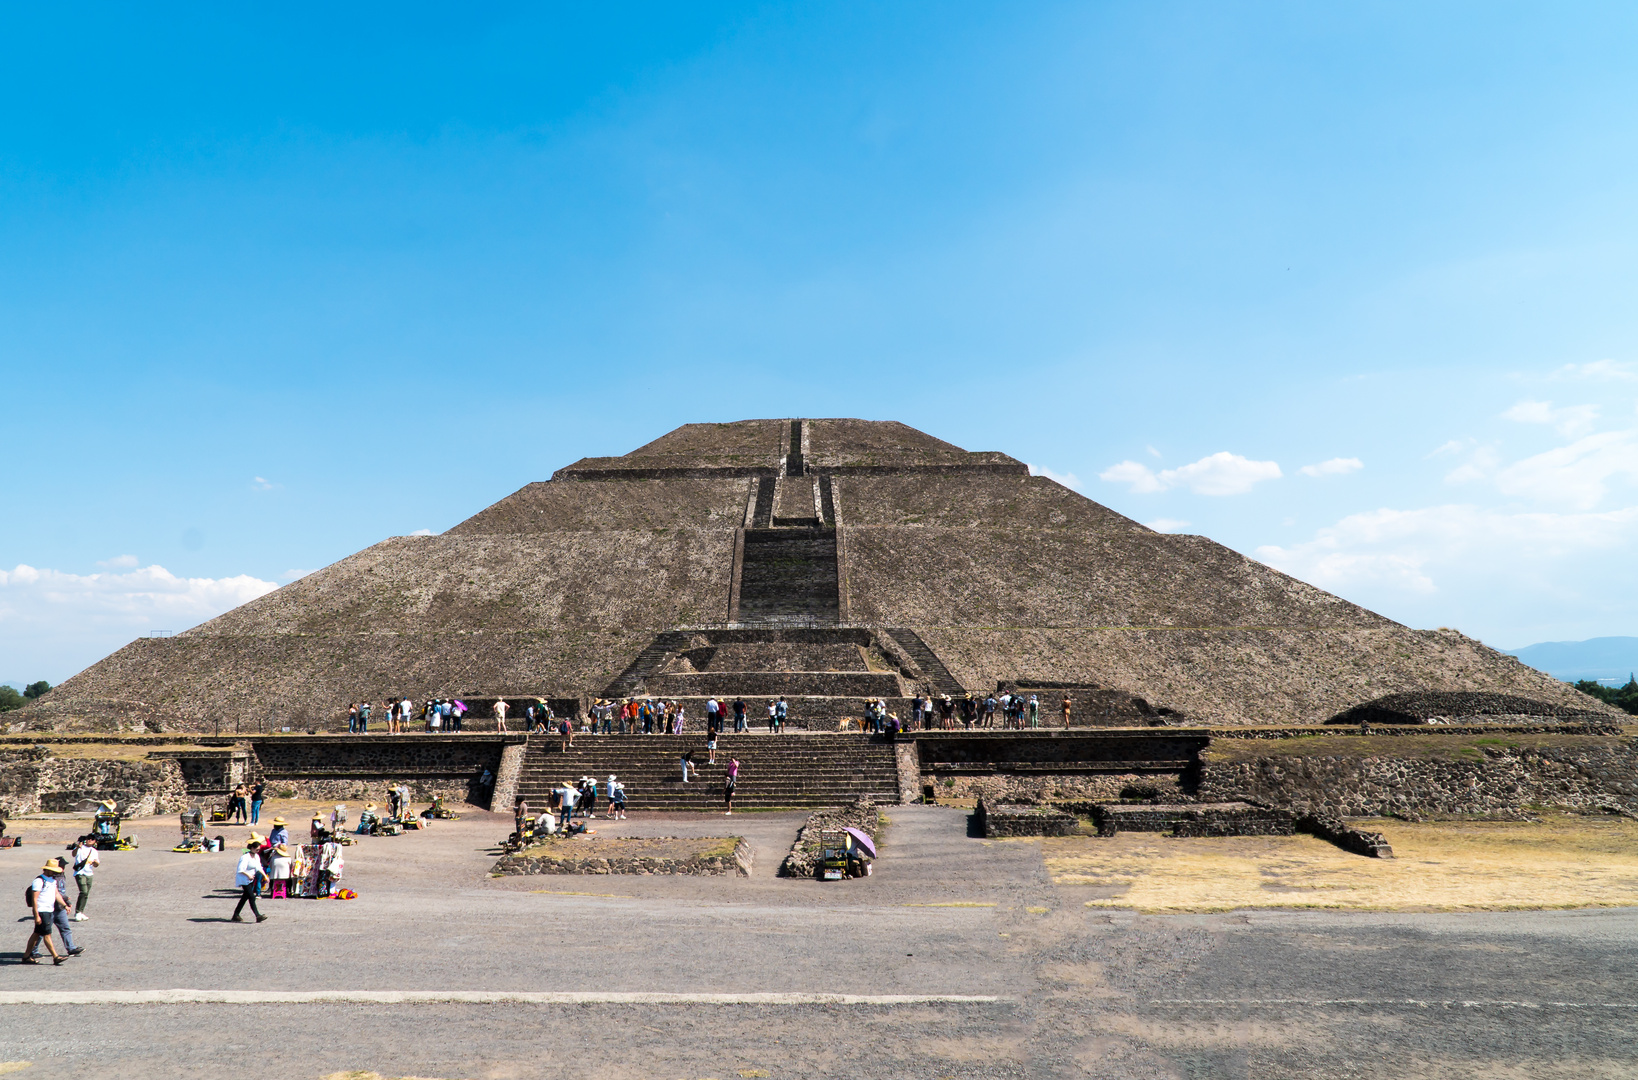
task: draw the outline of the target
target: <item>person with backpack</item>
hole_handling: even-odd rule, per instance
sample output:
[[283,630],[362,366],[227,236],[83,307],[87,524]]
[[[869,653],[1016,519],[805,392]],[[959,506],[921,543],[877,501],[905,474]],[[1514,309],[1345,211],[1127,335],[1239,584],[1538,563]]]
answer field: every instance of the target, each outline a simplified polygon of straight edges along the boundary
[[87,835],[80,838],[73,852],[73,871],[78,891],[73,918],[76,921],[85,921],[90,917],[84,913],[92,890],[94,870],[100,864],[94,836]]
[[57,882],[63,868],[60,860],[53,858],[44,863],[40,874],[34,878],[25,890],[25,900],[31,919],[31,931],[21,963],[37,965],[36,949],[42,939],[53,959],[54,965],[61,965],[68,957],[59,954],[51,937],[54,921],[54,915],[62,899]]

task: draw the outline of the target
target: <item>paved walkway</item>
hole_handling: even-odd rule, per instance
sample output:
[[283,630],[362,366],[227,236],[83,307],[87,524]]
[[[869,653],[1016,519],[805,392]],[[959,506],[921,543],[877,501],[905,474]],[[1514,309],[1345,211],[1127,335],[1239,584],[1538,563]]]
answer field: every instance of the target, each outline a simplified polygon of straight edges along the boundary
[[[1351,915],[1270,911],[1162,918],[1085,908],[1090,889],[1050,884],[1033,841],[990,842],[968,837],[965,812],[939,807],[894,807],[875,876],[836,884],[773,877],[803,814],[680,815],[597,825],[614,835],[746,835],[758,850],[752,878],[486,876],[510,819],[478,812],[418,835],[364,840],[347,852],[354,901],[268,901],[269,923],[230,924],[232,854],[187,856],[167,851],[175,818],[137,826],[149,847],[105,856],[89,921],[75,927],[87,954],[60,968],[15,965],[26,927],[0,956],[0,1060],[35,1062],[17,1077],[213,1077],[249,1072],[305,1079],[351,1068],[425,1077],[733,1077],[989,1077],[1630,1076],[1636,1059],[1638,912],[1624,910],[1458,915]],[[52,846],[0,850],[0,874],[19,889]]]

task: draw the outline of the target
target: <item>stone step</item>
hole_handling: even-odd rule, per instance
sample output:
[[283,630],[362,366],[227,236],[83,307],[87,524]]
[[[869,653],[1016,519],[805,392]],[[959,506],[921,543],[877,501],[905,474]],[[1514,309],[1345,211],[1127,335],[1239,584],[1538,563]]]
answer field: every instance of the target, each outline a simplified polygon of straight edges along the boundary
[[742,622],[787,616],[806,617],[822,622],[836,623],[839,613],[839,596],[835,529],[807,528],[746,530],[744,537],[738,615]]

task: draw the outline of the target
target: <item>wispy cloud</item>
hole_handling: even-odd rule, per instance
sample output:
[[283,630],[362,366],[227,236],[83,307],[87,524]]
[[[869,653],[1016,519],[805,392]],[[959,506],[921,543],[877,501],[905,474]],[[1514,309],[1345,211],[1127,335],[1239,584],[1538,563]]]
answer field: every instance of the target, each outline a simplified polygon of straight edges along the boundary
[[1176,533],[1188,528],[1192,523],[1188,521],[1168,518],[1160,518],[1143,524],[1147,527],[1157,532],[1168,533]]
[[1042,476],[1071,489],[1078,491],[1082,490],[1082,481],[1072,472],[1061,473],[1044,466],[1029,465],[1030,475]]
[[1552,425],[1560,434],[1572,437],[1590,430],[1598,419],[1599,410],[1597,405],[1584,405],[1556,407],[1549,401],[1521,401],[1501,414],[1503,418],[1522,423]]
[[1532,498],[1543,502],[1567,505],[1580,510],[1591,510],[1606,496],[1610,481],[1617,478],[1638,479],[1638,431],[1628,430],[1590,435],[1575,442],[1519,461],[1496,473],[1496,488],[1506,495]]
[[1330,476],[1343,475],[1363,468],[1363,462],[1357,458],[1334,458],[1315,464],[1303,466],[1298,470],[1303,475],[1316,478]]
[[10,571],[0,571],[0,623],[12,628],[36,624],[70,623],[76,621],[125,626],[134,631],[153,628],[183,629],[275,590],[277,584],[245,575],[221,578],[180,578],[158,565],[116,572],[83,575],[20,564]]
[[135,555],[125,554],[102,561],[98,561],[96,565],[105,569],[118,569],[133,568],[139,565],[139,560]]
[[1370,585],[1414,593],[1437,591],[1440,571],[1483,569],[1496,573],[1515,572],[1519,565],[1540,565],[1593,552],[1622,549],[1638,540],[1638,507],[1598,514],[1510,513],[1462,504],[1405,511],[1386,508],[1345,517],[1332,526],[1318,530],[1313,540],[1288,546],[1262,546],[1256,550],[1257,559],[1329,590],[1348,590]]
[[257,490],[272,490],[281,486],[260,476],[253,477],[252,489]]
[[406,535],[413,536],[431,536],[435,534],[428,528],[420,528]]
[[1603,359],[1583,364],[1566,364],[1553,373],[1556,378],[1576,379],[1596,381],[1615,381],[1638,382],[1638,363],[1617,361],[1612,359]]
[[1199,495],[1224,496],[1247,493],[1258,482],[1279,478],[1283,475],[1277,463],[1270,461],[1256,461],[1223,450],[1178,468],[1155,472],[1145,465],[1129,460],[1121,462],[1103,471],[1098,477],[1104,481],[1129,484],[1133,493],[1153,493],[1176,487],[1185,487]]

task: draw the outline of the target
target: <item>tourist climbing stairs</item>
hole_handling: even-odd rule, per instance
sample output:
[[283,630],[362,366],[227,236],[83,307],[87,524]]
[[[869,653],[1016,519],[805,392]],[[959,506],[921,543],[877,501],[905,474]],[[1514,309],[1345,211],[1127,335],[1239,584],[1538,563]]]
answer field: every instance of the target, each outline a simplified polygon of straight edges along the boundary
[[[544,806],[551,788],[589,774],[599,781],[600,800],[609,774],[615,774],[625,786],[630,810],[722,810],[723,780],[729,760],[737,757],[741,766],[736,793],[735,809],[794,807],[801,808],[841,805],[868,794],[893,803],[898,799],[898,777],[893,744],[860,734],[728,734],[719,739],[716,765],[708,764],[704,735],[576,735],[572,749],[563,752],[558,737],[530,735],[517,794],[534,806]],[[679,758],[692,749],[697,770],[687,785],[681,782]]]

